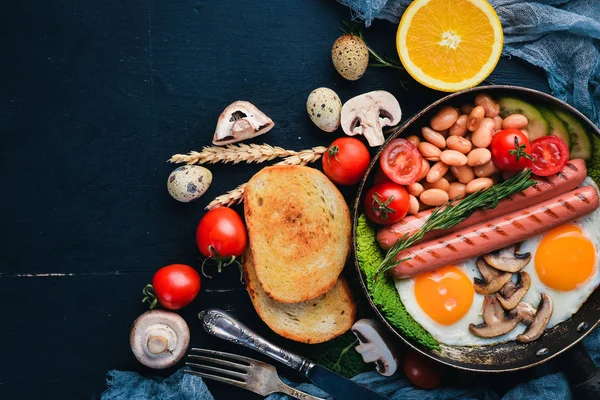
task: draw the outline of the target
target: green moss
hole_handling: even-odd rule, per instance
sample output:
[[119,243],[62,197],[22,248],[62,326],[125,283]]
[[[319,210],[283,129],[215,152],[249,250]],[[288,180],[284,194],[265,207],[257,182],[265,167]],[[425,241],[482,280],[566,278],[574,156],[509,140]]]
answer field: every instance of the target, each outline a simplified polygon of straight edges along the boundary
[[389,322],[404,333],[408,337],[416,341],[420,344],[429,349],[439,349],[439,343],[419,324],[410,316],[400,299],[399,295],[395,287],[393,279],[385,275],[379,275],[376,281],[373,279],[377,269],[383,259],[382,251],[377,243],[375,230],[368,221],[363,213],[359,218],[357,224],[357,257],[360,267],[366,278],[368,289],[373,301]]

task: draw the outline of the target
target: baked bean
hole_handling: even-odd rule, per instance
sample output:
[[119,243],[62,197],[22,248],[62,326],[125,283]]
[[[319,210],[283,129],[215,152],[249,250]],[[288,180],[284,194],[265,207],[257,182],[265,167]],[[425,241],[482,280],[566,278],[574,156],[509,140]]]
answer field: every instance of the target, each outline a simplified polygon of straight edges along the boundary
[[454,150],[444,150],[440,155],[440,160],[446,164],[450,166],[461,166],[467,164],[467,157],[462,153],[458,151]]
[[489,178],[485,177],[480,177],[482,178],[476,178],[469,182],[466,186],[466,192],[467,194],[471,194],[481,190],[484,191],[488,189],[493,186],[493,180]]
[[460,110],[462,114],[466,114],[468,115],[473,110],[474,106],[475,105],[468,103],[470,104],[463,104],[460,108]]
[[474,102],[476,106],[483,106],[485,113],[485,117],[492,118],[498,115],[500,107],[489,95],[483,93],[477,95]]
[[467,124],[467,129],[472,132],[473,132],[477,129],[478,129],[483,120],[485,116],[485,111],[483,107],[481,106],[477,106],[473,108],[468,117]]
[[420,200],[425,204],[431,206],[439,206],[445,204],[449,199],[448,193],[440,189],[430,189],[423,192],[420,196]]
[[409,207],[408,214],[413,215],[417,214],[419,210],[419,201],[416,196],[410,195],[409,196]]
[[528,130],[524,129],[520,129],[520,130],[529,140],[529,135]]
[[439,148],[442,149],[446,147],[446,142],[444,136],[438,132],[432,129],[427,127],[423,127],[421,131],[422,134],[425,140]]
[[448,195],[449,193],[449,198],[453,200],[462,198],[465,196],[466,192],[466,185],[459,182],[453,182],[449,184]]
[[424,186],[417,182],[416,182],[407,186],[406,188],[409,194],[413,195],[418,197],[424,190]]
[[450,183],[449,182],[446,178],[442,177],[437,181],[432,183],[424,182],[423,185],[424,190],[435,189],[439,189],[443,190],[447,192],[449,188]]
[[473,167],[480,166],[490,162],[491,158],[491,152],[486,148],[476,148],[470,152],[467,156],[467,164]]
[[421,172],[417,180],[415,181],[420,181],[426,177],[430,169],[430,165],[428,161],[424,159],[422,159],[422,165]]
[[442,131],[451,127],[456,121],[458,117],[458,111],[454,107],[448,106],[444,106],[431,118],[430,123],[431,128],[437,131]]
[[427,182],[431,183],[435,182],[440,179],[445,175],[448,170],[449,166],[441,161],[436,163],[432,166],[427,174],[426,178]]
[[420,139],[415,135],[411,135],[409,136],[405,139],[414,145],[414,146],[418,146],[420,142]]
[[513,128],[518,129],[523,129],[527,127],[528,123],[528,118],[521,114],[513,114],[508,116],[502,121],[502,128],[505,129]]
[[461,153],[466,154],[472,149],[472,143],[468,140],[460,136],[450,136],[446,141],[448,149],[458,151]]
[[484,148],[489,146],[492,140],[494,128],[494,121],[490,118],[484,118],[479,127],[472,135],[472,141],[473,145],[477,147]]
[[485,164],[474,167],[473,169],[475,176],[480,177],[488,177],[497,172],[499,172],[498,171],[493,162],[491,161],[490,161]]
[[475,177],[472,168],[466,165],[462,166],[456,167],[451,167],[450,169],[453,174],[458,180],[460,182],[464,184],[466,184],[473,180]]
[[493,120],[495,125],[495,131],[498,131],[502,129],[502,123],[503,119],[498,115],[494,117],[493,116]]
[[464,136],[467,131],[467,125],[468,115],[462,115],[460,116],[459,116],[456,122],[453,126],[449,128],[449,135],[452,136]]
[[[418,150],[422,156],[422,157],[427,159],[431,161],[439,161],[439,156],[441,152],[439,148],[432,144],[428,142],[421,142],[417,147]],[[433,159],[430,158],[435,158]]]

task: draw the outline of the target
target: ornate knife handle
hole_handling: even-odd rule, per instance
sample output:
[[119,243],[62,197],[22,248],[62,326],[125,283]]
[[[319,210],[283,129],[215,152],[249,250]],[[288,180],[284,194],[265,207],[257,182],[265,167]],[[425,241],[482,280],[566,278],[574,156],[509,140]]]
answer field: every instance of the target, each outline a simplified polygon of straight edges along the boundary
[[214,309],[202,310],[197,317],[202,321],[204,329],[210,334],[219,338],[244,346],[268,356],[288,366],[305,374],[313,367],[312,363],[306,359],[298,355],[288,352],[269,342],[258,335],[233,317],[222,310]]

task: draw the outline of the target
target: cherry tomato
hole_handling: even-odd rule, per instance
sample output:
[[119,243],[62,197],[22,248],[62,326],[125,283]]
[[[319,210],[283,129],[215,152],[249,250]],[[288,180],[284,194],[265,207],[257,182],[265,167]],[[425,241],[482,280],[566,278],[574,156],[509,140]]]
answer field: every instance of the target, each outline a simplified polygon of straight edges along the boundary
[[554,136],[543,136],[531,142],[531,153],[534,159],[531,167],[533,174],[540,176],[547,176],[555,174],[562,170],[569,160],[569,150],[567,145],[561,138]]
[[492,161],[499,170],[506,171],[518,171],[531,166],[531,146],[527,137],[518,129],[511,128],[502,130],[494,135],[491,144]]
[[219,207],[208,212],[201,220],[198,226],[196,234],[196,239],[199,250],[204,257],[216,257],[220,258],[231,257],[239,257],[243,252],[247,245],[247,235],[244,223],[239,215],[232,209],[225,207]]
[[355,138],[346,137],[335,140],[328,148],[323,157],[322,161],[325,174],[335,183],[341,185],[353,185],[359,182],[365,174],[370,162],[370,155],[366,146],[359,140]]
[[370,220],[378,224],[391,224],[397,222],[407,215],[410,204],[408,193],[404,187],[392,182],[387,183],[382,183],[372,187],[366,194],[364,202],[365,214]]
[[193,301],[196,297],[200,289],[201,284],[198,272],[190,266],[182,264],[172,264],[159,269],[155,274],[152,281],[155,294],[160,304],[166,309],[175,310],[181,309]]
[[416,386],[426,389],[432,389],[437,387],[441,384],[444,374],[444,370],[442,365],[427,357],[411,349],[406,355],[404,359],[403,366],[404,372],[407,378]]
[[389,179],[398,184],[403,185],[408,185],[414,183],[420,175],[422,166],[422,158],[416,147],[411,143],[405,139],[400,138],[390,141],[383,151],[380,160],[380,166]]

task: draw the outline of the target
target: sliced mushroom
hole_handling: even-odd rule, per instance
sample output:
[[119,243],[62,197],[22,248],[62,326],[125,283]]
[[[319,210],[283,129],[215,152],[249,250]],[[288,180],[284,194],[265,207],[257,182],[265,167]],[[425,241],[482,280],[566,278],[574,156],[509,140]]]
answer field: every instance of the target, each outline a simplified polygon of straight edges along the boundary
[[531,253],[519,253],[514,245],[495,252],[489,253],[483,256],[486,262],[493,267],[501,271],[515,273],[523,269],[531,261]]
[[519,317],[524,324],[528,325],[532,322],[536,312],[536,309],[528,303],[522,302],[517,305],[516,309],[517,315],[518,313]]
[[220,146],[238,142],[264,134],[273,128],[274,124],[272,120],[252,104],[246,101],[236,101],[227,107],[221,114],[218,120],[213,140],[214,145]]
[[521,334],[517,336],[517,340],[522,343],[528,343],[540,337],[546,328],[549,322],[553,312],[553,302],[551,298],[543,292],[533,319],[526,330]]
[[402,115],[400,106],[396,98],[390,93],[386,91],[373,91],[355,97],[347,101],[343,106],[341,112],[341,125],[344,132],[349,136],[362,135],[366,138],[370,146],[378,146],[384,143],[383,127],[397,125],[400,121]]
[[498,301],[495,296],[485,296],[483,303],[483,315],[484,323],[476,325],[470,323],[469,328],[470,332],[474,335],[485,338],[497,337],[507,333],[514,329],[520,321],[520,319],[516,312],[512,312],[506,313]]
[[177,314],[172,312],[161,310],[151,310],[143,314],[136,319],[133,325],[130,335],[130,344],[132,351],[137,359],[143,364],[151,368],[160,369],[171,367],[179,361],[188,349],[190,338],[190,331],[184,319]]
[[374,321],[369,319],[361,319],[354,324],[351,329],[359,341],[359,345],[355,349],[362,357],[365,363],[375,362],[377,372],[384,376],[390,376],[394,374],[397,369],[398,361],[394,353],[392,341],[388,339],[386,343],[386,332],[381,326]]
[[528,273],[524,271],[518,272],[518,279],[517,284],[511,281],[504,286],[511,284],[505,291],[504,288],[496,295],[503,308],[507,310],[511,310],[515,308],[521,301],[526,294],[530,287],[531,279]]
[[477,293],[484,295],[492,294],[497,292],[506,284],[511,280],[512,275],[511,273],[503,272],[496,270],[486,263],[482,258],[477,258],[476,264],[483,278],[483,280],[475,278],[474,283],[474,288]]

